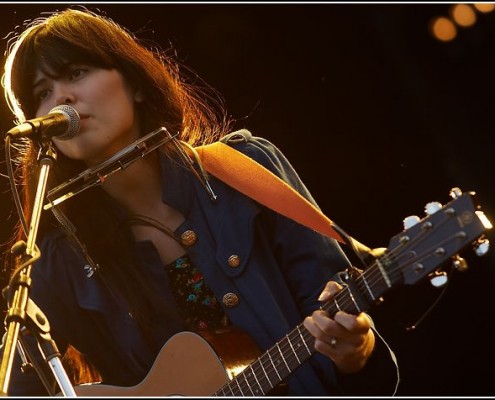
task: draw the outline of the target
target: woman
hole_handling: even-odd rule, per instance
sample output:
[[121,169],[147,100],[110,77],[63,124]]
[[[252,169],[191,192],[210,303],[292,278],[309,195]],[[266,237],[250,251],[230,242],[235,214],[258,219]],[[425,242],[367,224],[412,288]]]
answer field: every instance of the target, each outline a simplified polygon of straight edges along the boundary
[[[31,298],[43,311],[51,324],[51,333],[61,352],[75,348],[93,365],[104,383],[117,386],[133,386],[144,380],[164,343],[177,332],[213,330],[234,326],[248,333],[260,349],[266,350],[304,320],[304,326],[315,339],[315,354],[287,377],[287,395],[361,395],[392,394],[396,386],[397,372],[393,356],[374,330],[368,315],[339,312],[332,318],[319,306],[330,299],[342,288],[335,275],[346,268],[349,262],[335,241],[298,224],[261,205],[211,176],[208,183],[218,198],[215,202],[174,145],[167,144],[112,176],[100,186],[85,190],[59,206],[75,227],[77,240],[50,213],[43,213],[39,233],[40,260],[33,266]],[[311,201],[315,202],[282,153],[271,143],[242,129],[225,136],[231,125],[217,96],[207,96],[208,90],[187,84],[179,65],[163,53],[148,50],[131,34],[112,21],[87,10],[68,9],[30,24],[10,49],[4,79],[6,97],[19,122],[47,114],[57,105],[68,105],[80,113],[80,132],[70,140],[53,139],[58,157],[50,177],[50,188],[62,183],[87,168],[97,166],[151,131],[163,126],[190,147],[221,140],[265,166]],[[37,178],[36,155],[40,145],[35,141],[26,141],[18,156],[26,185],[24,213],[29,214]],[[16,360],[9,395],[47,394],[37,374],[21,374]]]

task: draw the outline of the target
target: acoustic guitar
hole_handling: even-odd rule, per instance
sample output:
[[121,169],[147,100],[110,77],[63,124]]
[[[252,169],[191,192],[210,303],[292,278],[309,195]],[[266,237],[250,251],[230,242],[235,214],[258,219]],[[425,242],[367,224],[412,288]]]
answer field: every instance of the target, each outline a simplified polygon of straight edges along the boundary
[[[167,396],[171,395],[192,396],[262,396],[271,392],[314,353],[314,338],[301,323],[264,353],[260,353],[247,334],[240,331],[206,332],[199,334],[183,332],[173,336],[162,348],[146,378],[140,384],[130,387],[119,387],[101,384],[80,385],[75,388],[77,396]],[[367,310],[381,301],[383,295],[391,289],[404,285],[413,285],[439,271],[447,261],[452,260],[455,266],[459,266],[459,252],[471,243],[480,254],[489,243],[483,234],[492,227],[490,221],[474,202],[474,193],[462,193],[452,190],[452,201],[443,206],[434,207],[423,219],[416,218],[411,225],[393,237],[383,255],[378,257],[365,271],[350,270],[346,278],[347,286],[321,308],[333,316],[339,310],[354,314]],[[236,354],[236,359],[231,358],[231,354]]]

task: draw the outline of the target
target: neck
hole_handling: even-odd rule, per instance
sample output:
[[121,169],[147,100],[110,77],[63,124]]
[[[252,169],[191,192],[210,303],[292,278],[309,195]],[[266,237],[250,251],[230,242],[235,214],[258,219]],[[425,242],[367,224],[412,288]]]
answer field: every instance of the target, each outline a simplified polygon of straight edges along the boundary
[[113,175],[102,185],[102,189],[126,209],[130,214],[149,214],[149,210],[156,208],[157,204],[161,203],[162,184],[158,159],[157,154],[151,154],[137,161],[118,173]]
[[128,214],[128,222],[133,221],[131,229],[136,241],[149,240],[155,245],[163,264],[167,264],[184,254],[184,250],[172,233],[184,222],[184,216],[177,210],[162,201],[162,180],[158,158],[155,152],[148,156],[137,161],[125,169],[109,178],[102,186],[106,192],[125,208]]

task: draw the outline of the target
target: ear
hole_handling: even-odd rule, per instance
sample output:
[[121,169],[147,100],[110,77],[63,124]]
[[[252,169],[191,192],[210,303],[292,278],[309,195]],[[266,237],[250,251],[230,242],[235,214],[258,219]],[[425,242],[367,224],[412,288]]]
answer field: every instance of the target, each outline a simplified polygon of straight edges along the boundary
[[135,102],[140,103],[142,103],[144,99],[144,98],[143,94],[141,90],[136,90],[134,96],[134,98]]

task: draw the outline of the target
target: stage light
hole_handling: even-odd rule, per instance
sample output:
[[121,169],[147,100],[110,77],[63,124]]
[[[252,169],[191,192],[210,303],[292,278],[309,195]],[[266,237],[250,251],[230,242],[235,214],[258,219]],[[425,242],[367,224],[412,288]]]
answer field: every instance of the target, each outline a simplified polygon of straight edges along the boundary
[[487,13],[492,12],[495,8],[495,4],[491,3],[474,3],[473,5],[476,10],[482,13]]
[[453,40],[457,34],[457,29],[453,22],[449,19],[445,17],[435,17],[432,21],[430,25],[430,30],[433,36],[438,40],[446,42]]
[[455,23],[462,27],[468,27],[473,26],[476,22],[477,16],[473,9],[470,5],[462,4],[451,5],[450,14]]

